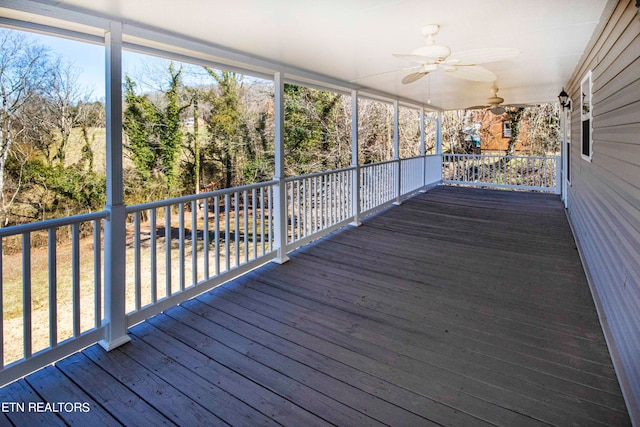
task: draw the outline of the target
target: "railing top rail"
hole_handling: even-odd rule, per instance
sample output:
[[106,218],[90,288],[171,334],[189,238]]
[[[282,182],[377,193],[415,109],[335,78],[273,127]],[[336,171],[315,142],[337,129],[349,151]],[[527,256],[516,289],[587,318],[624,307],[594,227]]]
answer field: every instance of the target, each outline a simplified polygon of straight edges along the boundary
[[78,215],[68,217],[58,218],[30,223],[0,228],[0,238],[24,233],[44,230],[80,223],[107,218],[109,214],[106,210]]
[[423,159],[424,156],[422,156],[418,155],[418,156],[403,158],[400,159],[400,161],[404,161],[419,160]]
[[209,192],[194,194],[170,199],[166,199],[127,207],[127,213],[133,213],[149,209],[159,208],[182,203],[186,203],[202,199],[239,192],[248,191],[277,184],[278,180],[272,180],[253,184],[217,190]]
[[290,182],[303,179],[307,179],[337,173],[351,171],[355,169],[355,167],[352,166],[348,167],[337,169],[327,171],[323,171],[304,175],[298,176],[289,177],[285,178],[285,182]]
[[362,168],[365,168],[378,166],[397,162],[397,159],[393,159],[389,160],[380,162],[363,164],[359,165],[361,169]]

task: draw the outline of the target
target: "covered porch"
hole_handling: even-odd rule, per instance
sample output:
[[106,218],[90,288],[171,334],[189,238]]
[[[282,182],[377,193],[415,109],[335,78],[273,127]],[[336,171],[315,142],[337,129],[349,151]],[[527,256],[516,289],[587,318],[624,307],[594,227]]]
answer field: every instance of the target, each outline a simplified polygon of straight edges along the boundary
[[[204,10],[194,1],[187,10],[167,0],[162,7],[139,3],[27,0],[9,0],[0,5],[1,25],[104,45],[106,64],[106,203],[103,211],[0,229],[0,282],[3,276],[2,241],[11,238],[22,246],[17,322],[9,324],[0,289],[0,385],[1,419],[8,424],[137,424],[141,419],[153,425],[444,425],[627,425],[638,419],[638,291],[640,240],[637,140],[639,24],[637,2],[608,0],[516,3],[428,2],[429,19],[448,30],[438,35],[457,51],[514,44],[524,55],[491,65],[507,103],[553,103],[565,84],[570,94],[561,112],[562,156],[482,156],[442,152],[442,113],[484,103],[489,84],[449,81],[444,67],[417,86],[404,85],[394,53],[424,43],[419,34],[405,34],[408,25],[426,24],[416,13],[422,2],[383,0],[327,3],[307,10],[298,2],[279,1],[273,9],[249,0]],[[122,58],[123,49],[237,72],[273,81],[274,175],[269,181],[132,206],[124,203],[123,169]],[[284,86],[290,83],[340,93],[351,98],[351,161],[348,167],[301,176],[285,176]],[[359,158],[358,101],[363,98],[384,102],[393,109],[393,160],[365,164]],[[401,159],[398,119],[401,106],[419,110],[420,148],[417,157]],[[70,301],[59,309],[58,229],[69,230],[70,276],[63,284]],[[35,236],[47,242],[46,271],[37,281],[31,254]],[[425,121],[435,123],[434,154],[425,152]],[[36,288],[47,302],[46,310],[31,309]],[[92,245],[81,245],[80,229],[92,236]],[[476,22],[495,22],[478,35]],[[7,330],[18,331],[16,341],[7,338]],[[69,410],[61,402],[80,404]],[[89,257],[89,269],[79,260]]]
[[290,254],[290,261],[283,265],[269,264],[129,329],[132,341],[107,354],[97,344],[1,389],[2,402],[88,402],[91,412],[28,413],[14,412],[2,415],[17,426],[41,420],[46,425],[80,422],[138,424],[140,420],[157,425],[549,425],[626,425],[630,422],[569,225],[559,195],[440,186],[367,218],[362,226],[343,229]]

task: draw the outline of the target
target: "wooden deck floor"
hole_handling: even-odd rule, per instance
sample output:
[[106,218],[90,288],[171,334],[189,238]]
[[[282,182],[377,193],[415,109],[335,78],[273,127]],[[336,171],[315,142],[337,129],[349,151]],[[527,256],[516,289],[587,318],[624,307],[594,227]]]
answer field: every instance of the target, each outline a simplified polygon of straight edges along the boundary
[[557,196],[451,187],[439,187],[366,220],[362,227],[345,229],[295,253],[286,265],[270,265],[131,328],[132,342],[108,354],[95,345],[0,390],[1,402],[88,402],[90,412],[2,413],[0,421],[20,425],[117,425],[278,425],[301,426],[328,425],[354,426],[491,425],[516,426],[541,425],[626,425],[630,422],[562,205]]

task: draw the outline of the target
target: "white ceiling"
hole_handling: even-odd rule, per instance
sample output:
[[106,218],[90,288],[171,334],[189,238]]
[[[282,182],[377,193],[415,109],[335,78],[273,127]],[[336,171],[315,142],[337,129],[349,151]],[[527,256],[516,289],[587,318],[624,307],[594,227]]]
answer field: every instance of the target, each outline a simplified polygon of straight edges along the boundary
[[324,75],[414,101],[446,109],[458,109],[483,103],[490,94],[491,83],[473,82],[456,79],[439,72],[410,85],[401,85],[400,80],[407,72],[393,72],[370,78],[365,76],[401,69],[412,64],[393,57],[392,53],[406,53],[424,44],[421,27],[431,22],[441,26],[436,42],[450,47],[453,53],[476,48],[497,47],[517,48],[522,54],[512,59],[485,65],[498,76],[499,95],[505,98],[505,103],[534,103],[555,101],[582,54],[602,14],[607,0],[280,0],[38,0],[40,4],[86,12],[188,37],[249,54],[255,57]]

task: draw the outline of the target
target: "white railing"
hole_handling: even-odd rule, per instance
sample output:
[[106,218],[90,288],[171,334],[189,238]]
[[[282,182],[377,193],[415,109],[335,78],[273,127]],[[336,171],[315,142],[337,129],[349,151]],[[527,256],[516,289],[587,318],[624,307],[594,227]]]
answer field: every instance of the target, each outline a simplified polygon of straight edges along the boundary
[[318,237],[320,233],[325,234],[332,230],[348,224],[353,218],[351,198],[353,172],[355,167],[289,178],[285,179],[287,191],[287,234],[288,252]]
[[[554,157],[520,157],[457,155],[431,155],[370,164],[126,207],[126,222],[116,229],[126,231],[126,279],[124,321],[130,326],[269,261],[278,259],[277,237],[282,234],[286,253],[349,223],[358,223],[361,217],[396,202],[418,190],[441,182],[460,184],[556,191],[559,161]],[[104,266],[105,221],[114,221],[115,216],[104,211],[95,213],[0,229],[0,386],[102,339],[107,335],[104,296],[115,292],[103,278],[107,276]],[[276,218],[277,206],[283,206],[282,215]],[[284,204],[279,203],[280,194],[284,196]]]
[[277,181],[267,182],[128,207],[128,235],[130,235],[132,250],[127,252],[127,291],[126,308],[129,326],[229,279],[243,274],[255,266],[273,258],[274,254],[274,192]]
[[444,154],[442,161],[442,182],[448,184],[459,184],[477,186],[552,192],[559,194],[560,190],[559,170],[560,166],[559,156],[513,156],[462,154]]
[[0,229],[0,368],[0,378],[3,384],[102,339],[103,294],[102,285],[103,270],[102,251],[103,227],[107,212],[86,214]]
[[425,185],[424,173],[425,163],[425,158],[420,156],[416,157],[410,158],[400,160],[401,184],[401,195],[405,195],[421,188]]
[[395,160],[389,161],[359,166],[360,174],[360,206],[361,214],[365,215],[373,210],[390,204],[398,198],[398,170],[399,161]]

